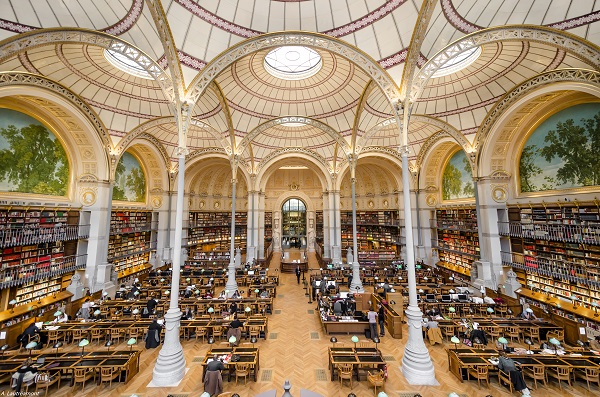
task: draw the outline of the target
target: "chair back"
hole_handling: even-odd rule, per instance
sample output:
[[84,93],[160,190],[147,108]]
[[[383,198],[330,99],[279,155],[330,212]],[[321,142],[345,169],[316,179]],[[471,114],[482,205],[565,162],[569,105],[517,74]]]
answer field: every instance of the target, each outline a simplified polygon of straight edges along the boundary
[[483,379],[487,378],[488,374],[488,367],[484,365],[478,365],[476,368],[477,372],[477,376],[479,379]]
[[586,369],[585,367],[585,373],[586,379],[591,380],[598,382],[599,380],[600,370],[597,368],[591,368],[587,367]]
[[532,367],[532,373],[534,378],[539,379],[545,379],[545,367],[542,365],[536,365]]
[[556,367],[557,377],[559,379],[570,379],[570,372],[571,368],[566,366],[558,366]]
[[373,373],[372,374],[369,370],[368,373],[368,379],[371,384],[375,386],[383,386],[385,381],[385,377],[384,376],[383,371],[380,370]]

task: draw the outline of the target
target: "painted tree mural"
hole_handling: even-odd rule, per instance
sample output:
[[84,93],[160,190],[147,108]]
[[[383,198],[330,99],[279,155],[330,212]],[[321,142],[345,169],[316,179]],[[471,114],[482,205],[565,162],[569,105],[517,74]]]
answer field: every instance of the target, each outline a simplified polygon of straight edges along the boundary
[[66,153],[59,140],[43,124],[31,117],[19,112],[8,109],[0,109],[0,190],[28,193],[62,196],[67,194],[69,171],[69,165]]
[[140,164],[134,156],[127,152],[125,152],[117,165],[115,176],[115,185],[113,189],[113,200],[140,202],[145,202],[146,192],[146,182],[144,173]]
[[600,103],[591,103],[574,106],[556,113],[544,121],[529,137],[521,154],[519,167],[521,192],[530,192],[588,186],[595,186],[600,185],[600,123]]
[[474,187],[472,179],[472,173],[470,163],[464,151],[460,150],[452,156],[445,167],[442,179],[442,194],[444,200],[448,200],[474,197]]

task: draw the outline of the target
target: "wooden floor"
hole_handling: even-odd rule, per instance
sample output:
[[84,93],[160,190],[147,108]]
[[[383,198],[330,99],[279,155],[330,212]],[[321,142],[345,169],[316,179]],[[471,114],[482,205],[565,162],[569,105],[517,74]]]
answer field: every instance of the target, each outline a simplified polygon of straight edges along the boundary
[[[256,345],[260,347],[260,369],[257,382],[249,381],[245,387],[242,383],[236,387],[235,382],[224,382],[224,391],[237,392],[242,397],[249,397],[268,390],[276,389],[279,397],[283,392],[282,384],[288,378],[292,385],[291,393],[295,396],[300,396],[300,389],[309,389],[326,396],[346,396],[352,391],[359,397],[374,396],[373,389],[367,381],[353,382],[352,390],[346,380],[341,388],[339,382],[331,382],[328,368],[327,347],[331,346],[330,337],[322,332],[317,316],[314,312],[315,304],[308,304],[302,285],[297,285],[295,274],[283,274],[274,307],[274,312],[269,318],[269,334],[267,340],[262,340]],[[204,356],[210,345],[190,341],[183,343],[188,372],[179,386],[172,388],[147,388],[159,349],[143,351],[141,356],[140,373],[126,385],[118,384],[99,386],[88,384],[82,394],[81,385],[75,389],[64,387],[57,391],[54,385],[50,392],[53,397],[72,396],[110,396],[127,397],[135,394],[141,397],[165,397],[169,395],[198,397],[204,389],[201,380],[202,366],[193,359]],[[463,396],[482,397],[489,395],[496,397],[512,395],[507,389],[499,387],[497,379],[493,376],[489,390],[484,384],[480,390],[475,381],[461,382],[448,371],[447,357],[443,346],[430,347],[430,352],[436,371],[436,376],[439,386],[414,386],[407,384],[399,369],[406,339],[393,339],[386,335],[379,346],[388,363],[389,377],[384,391],[391,397],[404,397],[404,393],[419,393],[424,397],[446,397],[452,390]],[[563,384],[562,392],[555,381],[550,381],[549,387],[532,390],[532,396],[554,397],[559,396],[599,396],[600,392],[597,387],[592,386],[592,392],[587,391],[585,383],[578,381],[575,387],[569,387]],[[350,336],[337,335],[338,341],[350,343]],[[8,395],[5,388],[0,390],[0,395]],[[310,262],[316,260],[311,253]],[[274,262],[270,268],[277,268]],[[138,348],[143,349],[141,341]]]

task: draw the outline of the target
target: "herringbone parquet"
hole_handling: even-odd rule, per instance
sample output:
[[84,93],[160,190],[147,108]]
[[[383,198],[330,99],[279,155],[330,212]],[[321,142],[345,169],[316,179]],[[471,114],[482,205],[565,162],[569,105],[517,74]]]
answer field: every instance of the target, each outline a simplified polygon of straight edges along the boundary
[[[260,349],[260,370],[257,382],[249,381],[245,387],[242,383],[236,387],[235,382],[224,382],[224,391],[237,392],[242,397],[249,397],[268,390],[276,389],[279,397],[283,392],[282,385],[287,378],[291,381],[293,396],[300,396],[300,389],[308,389],[329,397],[345,397],[352,391],[359,397],[369,397],[374,395],[373,389],[367,381],[354,381],[352,390],[346,380],[341,388],[339,381],[331,382],[328,366],[327,347],[331,346],[330,337],[322,332],[314,303],[309,305],[302,286],[298,285],[294,274],[282,274],[278,294],[286,296],[275,300],[275,308],[281,312],[269,316],[269,331],[274,336],[258,342]],[[197,397],[202,393],[201,366],[194,358],[204,356],[209,347],[206,343],[191,341],[183,343],[187,364],[189,370],[180,385],[174,388],[147,388],[159,349],[142,352],[139,374],[126,385],[114,383],[112,387],[94,385],[90,382],[82,393],[80,385],[75,389],[66,386],[57,391],[55,385],[49,392],[54,397],[89,396],[110,397],[128,397],[135,394],[141,397],[165,397],[170,394]],[[393,339],[386,335],[379,346],[388,361],[389,377],[384,390],[390,397],[411,396],[418,392],[424,397],[444,397],[454,390],[461,396],[482,397],[489,395],[498,397],[511,395],[508,389],[498,387],[497,377],[490,380],[490,389],[478,389],[476,381],[462,383],[448,371],[447,357],[443,346],[428,347],[436,369],[436,377],[440,386],[414,386],[407,384],[399,369],[406,339]],[[563,392],[560,391],[556,382],[551,381],[548,387],[532,391],[533,396],[555,397],[560,396],[599,396],[599,391],[597,387],[588,392],[585,383],[578,381],[573,388],[563,385]],[[350,343],[350,336],[336,335],[339,342]],[[314,255],[308,258],[313,263],[311,267],[316,267]],[[0,392],[6,395],[8,388],[4,387]],[[270,269],[276,269],[278,264],[273,262]],[[141,342],[138,347],[144,349]]]

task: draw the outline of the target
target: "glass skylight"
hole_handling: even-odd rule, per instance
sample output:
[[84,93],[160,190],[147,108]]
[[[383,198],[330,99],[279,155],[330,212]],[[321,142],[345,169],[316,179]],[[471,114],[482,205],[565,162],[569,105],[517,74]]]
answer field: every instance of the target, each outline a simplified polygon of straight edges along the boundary
[[474,47],[459,54],[454,57],[447,62],[434,73],[433,73],[431,77],[434,78],[445,76],[454,73],[467,67],[477,60],[480,55],[482,51],[482,47]]
[[149,79],[153,79],[153,77],[141,66],[136,62],[125,56],[119,53],[109,49],[104,49],[104,55],[108,62],[117,68],[127,73],[140,78]]
[[266,56],[264,61],[265,69],[272,75],[278,78],[289,80],[298,80],[307,78],[317,73],[322,66],[322,61],[320,55],[315,51],[309,48],[301,46],[283,46],[270,51]]

